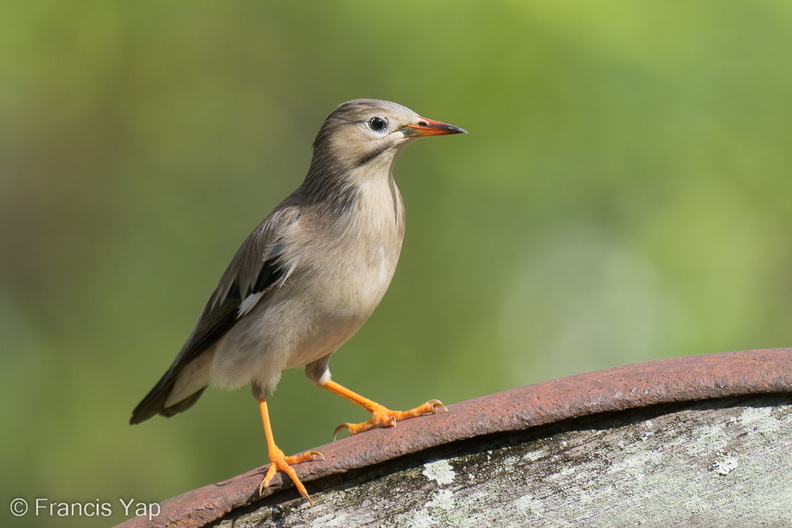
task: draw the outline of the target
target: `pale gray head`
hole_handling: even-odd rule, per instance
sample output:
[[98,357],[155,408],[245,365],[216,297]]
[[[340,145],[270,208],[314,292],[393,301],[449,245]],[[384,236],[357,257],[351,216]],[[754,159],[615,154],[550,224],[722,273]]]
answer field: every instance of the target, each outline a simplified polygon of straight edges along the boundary
[[465,133],[463,129],[423,117],[406,107],[389,101],[370,99],[356,99],[342,104],[335,109],[324,122],[314,142],[314,153],[312,169],[334,173],[351,171],[365,165],[380,166],[385,165],[389,167],[408,143],[415,139],[426,136]]

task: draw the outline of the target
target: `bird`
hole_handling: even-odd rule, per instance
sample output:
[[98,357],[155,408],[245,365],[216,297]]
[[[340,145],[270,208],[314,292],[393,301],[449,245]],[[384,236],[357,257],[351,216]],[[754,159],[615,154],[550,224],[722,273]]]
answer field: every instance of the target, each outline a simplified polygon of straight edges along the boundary
[[158,414],[168,417],[189,409],[209,385],[228,390],[250,384],[263,424],[270,465],[258,489],[261,495],[279,469],[288,475],[301,495],[313,504],[293,465],[325,458],[314,450],[288,457],[275,443],[267,405],[284,369],[302,367],[313,384],[342,397],[371,413],[371,419],[357,424],[345,423],[336,428],[353,435],[378,427],[391,427],[401,420],[448,410],[439,400],[430,400],[409,411],[395,411],[356,393],[332,380],[328,364],[332,355],[359,330],[383,298],[395,272],[404,237],[405,215],[403,201],[393,176],[394,164],[407,145],[422,137],[467,133],[462,128],[423,117],[398,103],[374,99],[355,99],[341,104],[328,115],[313,142],[311,163],[303,183],[279,204],[244,241],[218,282],[187,340],[163,376],[133,411],[130,424],[140,423]]

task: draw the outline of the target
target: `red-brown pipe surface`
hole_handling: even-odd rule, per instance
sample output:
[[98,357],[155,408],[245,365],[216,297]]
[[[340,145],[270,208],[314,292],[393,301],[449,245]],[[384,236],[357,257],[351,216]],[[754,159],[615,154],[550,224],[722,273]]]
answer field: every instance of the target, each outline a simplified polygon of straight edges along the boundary
[[[718,398],[773,393],[792,393],[792,348],[784,348],[699,355],[645,362],[576,375],[509,390],[450,405],[448,412],[405,421],[392,428],[374,430],[315,448],[325,456],[325,460],[301,464],[296,468],[304,484],[327,476],[365,467],[437,446],[478,436],[520,430],[600,413],[626,410],[666,403],[695,401]],[[258,468],[226,481],[202,487],[161,503],[161,514],[151,523],[147,518],[134,518],[117,526],[125,528],[160,527],[185,528],[199,526],[218,519],[237,507],[248,505],[259,498],[258,489],[265,468]],[[293,484],[277,474],[270,487],[266,488],[263,496],[267,496]]]

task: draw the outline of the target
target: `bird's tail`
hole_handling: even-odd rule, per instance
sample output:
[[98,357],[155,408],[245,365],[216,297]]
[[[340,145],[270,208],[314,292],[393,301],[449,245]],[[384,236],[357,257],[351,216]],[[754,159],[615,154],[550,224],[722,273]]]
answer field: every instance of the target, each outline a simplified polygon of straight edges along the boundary
[[206,386],[202,388],[174,404],[166,406],[166,403],[176,382],[176,377],[169,371],[163,377],[135,408],[130,419],[130,424],[135,424],[140,423],[158,414],[168,417],[175,415],[186,410],[194,404],[205,390]]

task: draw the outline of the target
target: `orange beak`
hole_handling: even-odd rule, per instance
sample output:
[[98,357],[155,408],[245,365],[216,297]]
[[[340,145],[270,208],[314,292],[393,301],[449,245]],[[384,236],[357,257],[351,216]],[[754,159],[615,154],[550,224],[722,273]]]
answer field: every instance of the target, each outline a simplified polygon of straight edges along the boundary
[[420,137],[463,133],[467,133],[464,129],[448,124],[422,117],[420,117],[418,123],[416,124],[407,125],[403,133],[406,136]]

